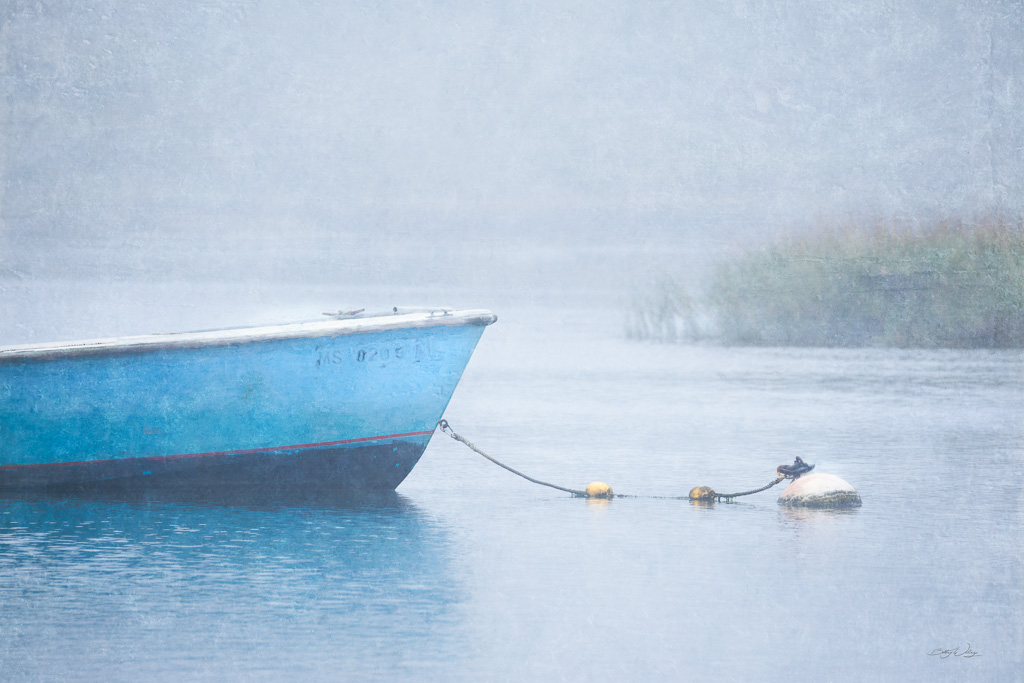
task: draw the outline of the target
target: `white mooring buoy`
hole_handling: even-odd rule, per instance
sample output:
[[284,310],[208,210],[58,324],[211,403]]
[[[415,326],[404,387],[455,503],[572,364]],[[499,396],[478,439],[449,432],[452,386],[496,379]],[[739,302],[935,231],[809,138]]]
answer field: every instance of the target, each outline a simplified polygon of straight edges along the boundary
[[790,483],[779,496],[778,503],[785,506],[826,508],[835,507],[856,507],[862,504],[861,498],[855,489],[846,481],[834,475],[823,473],[815,473],[801,476]]

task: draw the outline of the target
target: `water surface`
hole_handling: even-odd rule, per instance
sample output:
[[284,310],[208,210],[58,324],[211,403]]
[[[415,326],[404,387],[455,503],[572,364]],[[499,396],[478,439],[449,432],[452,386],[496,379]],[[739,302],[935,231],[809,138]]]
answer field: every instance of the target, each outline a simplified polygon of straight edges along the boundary
[[[394,495],[295,494],[272,500],[230,491],[215,499],[160,495],[69,497],[9,496],[0,503],[0,664],[4,680],[280,679],[327,680],[476,680],[689,679],[704,674],[727,680],[1020,680],[1024,664],[1024,497],[1024,356],[1021,352],[785,349],[733,349],[636,343],[623,340],[618,319],[579,310],[507,310],[486,334],[446,414],[453,427],[487,452],[538,478],[576,488],[601,479],[622,493],[680,497],[697,484],[727,491],[755,488],[773,479],[775,466],[799,456],[855,485],[865,502],[855,511],[791,511],[775,504],[779,487],[729,504],[701,505],[658,497],[585,501],[517,479],[442,435],[436,436],[417,468]],[[930,652],[969,645],[979,656],[929,656]]]

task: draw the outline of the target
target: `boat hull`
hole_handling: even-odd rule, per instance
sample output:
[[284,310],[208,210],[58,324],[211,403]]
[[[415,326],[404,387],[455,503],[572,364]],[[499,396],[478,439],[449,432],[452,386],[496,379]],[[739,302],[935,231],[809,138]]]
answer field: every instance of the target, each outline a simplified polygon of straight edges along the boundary
[[463,320],[446,312],[441,316],[385,319],[382,325],[337,323],[289,332],[270,327],[248,335],[238,333],[144,338],[142,342],[68,345],[56,350],[0,354],[0,488],[83,487],[94,485],[223,487],[260,485],[273,487],[320,486],[360,489],[393,489],[404,480],[424,451],[490,316],[468,316]]
[[428,436],[415,440],[400,439],[348,446],[308,447],[296,449],[275,449],[263,451],[160,457],[140,457],[71,462],[58,465],[11,467],[0,473],[5,489],[79,489],[103,487],[182,489],[209,494],[230,489],[260,487],[282,493],[298,488],[392,490],[401,483],[417,463],[427,444]]

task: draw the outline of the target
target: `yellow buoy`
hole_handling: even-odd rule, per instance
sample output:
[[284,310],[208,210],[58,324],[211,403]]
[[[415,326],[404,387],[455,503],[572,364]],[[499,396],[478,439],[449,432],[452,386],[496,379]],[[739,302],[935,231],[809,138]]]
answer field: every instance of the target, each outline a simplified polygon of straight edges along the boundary
[[613,493],[612,489],[608,484],[601,482],[592,482],[587,485],[585,491],[588,498],[613,498]]
[[689,495],[689,500],[698,500],[705,501],[714,500],[716,495],[715,491],[711,488],[706,486],[699,486],[690,490]]

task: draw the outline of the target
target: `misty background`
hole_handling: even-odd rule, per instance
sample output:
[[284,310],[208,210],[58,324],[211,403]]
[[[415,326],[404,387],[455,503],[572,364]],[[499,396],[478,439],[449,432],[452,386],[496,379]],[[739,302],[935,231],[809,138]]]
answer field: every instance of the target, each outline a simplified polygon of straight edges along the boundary
[[155,331],[242,321],[275,310],[318,316],[320,310],[409,303],[501,308],[539,301],[558,306],[592,305],[616,315],[660,273],[694,281],[719,255],[782,230],[847,221],[1021,213],[1024,204],[1022,76],[1024,72],[1024,6],[1020,1],[952,2],[871,0],[843,5],[806,1],[654,2],[237,2],[145,3],[4,0],[0,16],[0,344]]

